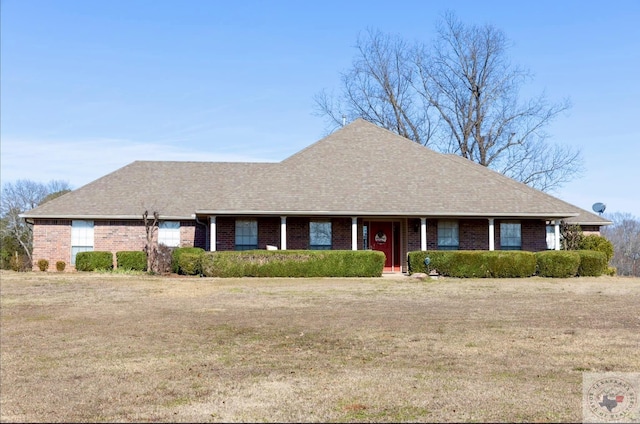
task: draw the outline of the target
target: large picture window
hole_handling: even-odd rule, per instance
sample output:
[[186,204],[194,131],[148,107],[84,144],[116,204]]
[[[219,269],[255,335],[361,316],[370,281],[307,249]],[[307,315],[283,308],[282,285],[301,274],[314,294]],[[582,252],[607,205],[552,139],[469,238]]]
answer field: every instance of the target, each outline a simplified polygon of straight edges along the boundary
[[258,228],[256,220],[236,220],[235,227],[235,250],[250,250],[258,248]]
[[504,222],[500,224],[500,234],[501,250],[521,250],[522,245],[521,230],[521,224],[518,222]]
[[458,250],[459,246],[459,227],[457,221],[438,221],[438,250]]
[[76,220],[72,220],[71,237],[71,264],[75,266],[75,262],[77,253],[94,250],[94,221]]
[[331,250],[332,246],[332,229],[331,222],[327,221],[322,221],[318,222],[314,221],[311,221],[309,226],[310,230],[310,250]]
[[180,244],[180,221],[164,221],[159,224],[158,233],[158,243],[170,247],[178,247]]

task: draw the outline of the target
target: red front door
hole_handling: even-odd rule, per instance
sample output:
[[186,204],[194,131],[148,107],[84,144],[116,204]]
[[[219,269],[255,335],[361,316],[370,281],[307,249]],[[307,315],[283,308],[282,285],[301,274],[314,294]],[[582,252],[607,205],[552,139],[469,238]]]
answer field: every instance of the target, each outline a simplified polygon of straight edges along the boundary
[[392,269],[393,265],[394,257],[393,253],[394,251],[393,222],[371,222],[369,232],[369,244],[373,250],[381,251],[386,255],[385,269]]

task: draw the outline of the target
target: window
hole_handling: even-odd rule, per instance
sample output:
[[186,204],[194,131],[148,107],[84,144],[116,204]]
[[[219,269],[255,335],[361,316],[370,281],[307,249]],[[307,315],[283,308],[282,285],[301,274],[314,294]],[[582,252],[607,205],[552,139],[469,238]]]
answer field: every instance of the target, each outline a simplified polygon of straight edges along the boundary
[[180,244],[180,221],[164,221],[160,222],[158,230],[158,243],[170,247],[178,247]]
[[258,235],[257,220],[236,220],[235,229],[235,244],[236,250],[246,250],[257,249],[258,245]]
[[438,221],[438,250],[457,250],[459,247],[459,230],[457,221]]
[[501,250],[521,250],[522,245],[521,238],[521,224],[512,222],[504,222],[500,224],[500,232]]
[[331,222],[318,222],[310,221],[310,250],[331,250],[332,246],[332,229]]
[[77,253],[87,251],[93,251],[94,247],[94,221],[72,220],[71,237],[71,264],[75,266],[75,261]]
[[547,225],[546,228],[546,239],[547,249],[552,250],[556,249],[555,248],[555,225]]

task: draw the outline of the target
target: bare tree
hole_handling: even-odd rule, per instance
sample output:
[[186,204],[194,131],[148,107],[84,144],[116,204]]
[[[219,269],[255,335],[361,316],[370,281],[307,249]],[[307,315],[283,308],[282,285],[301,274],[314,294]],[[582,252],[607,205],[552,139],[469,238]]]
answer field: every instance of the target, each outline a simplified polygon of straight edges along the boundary
[[400,38],[388,36],[378,31],[369,31],[366,37],[359,37],[357,41],[358,56],[349,72],[342,74],[342,104],[333,96],[324,91],[315,96],[318,113],[328,118],[330,126],[334,129],[341,125],[343,118],[350,120],[360,117],[397,133],[416,142],[426,145],[433,131],[429,107],[418,94],[412,82],[415,77],[415,69],[410,65],[412,61],[412,48]]
[[612,214],[608,214],[607,218],[613,222],[612,226],[603,227],[601,231],[602,235],[608,239],[614,246],[614,255],[611,263],[615,267],[619,275],[632,276],[640,276],[640,220],[628,213],[616,213]]
[[479,26],[465,26],[452,14],[447,14],[439,25],[435,42],[430,46],[418,43],[410,46],[398,37],[371,30],[357,42],[358,54],[350,71],[342,75],[342,92],[339,100],[323,92],[315,97],[318,114],[328,117],[334,127],[343,114],[350,119],[361,117],[417,142],[447,153],[454,153],[542,190],[554,189],[578,175],[582,168],[581,152],[567,147],[549,144],[544,129],[569,106],[567,101],[557,104],[549,103],[544,95],[523,101],[519,99],[520,88],[530,77],[528,72],[510,63],[507,55],[509,43],[503,32],[489,25]]
[[71,190],[66,181],[53,180],[46,184],[36,182],[29,180],[22,179],[15,182],[8,182],[2,185],[2,194],[0,202],[0,217],[2,221],[0,228],[0,236],[3,241],[2,251],[11,246],[19,246],[22,254],[28,258],[28,262],[31,263],[32,241],[32,227],[19,215]]
[[147,272],[158,273],[158,240],[157,236],[159,221],[159,213],[155,211],[149,217],[149,213],[146,209],[143,215],[143,219],[145,227],[146,236],[145,251],[147,255]]

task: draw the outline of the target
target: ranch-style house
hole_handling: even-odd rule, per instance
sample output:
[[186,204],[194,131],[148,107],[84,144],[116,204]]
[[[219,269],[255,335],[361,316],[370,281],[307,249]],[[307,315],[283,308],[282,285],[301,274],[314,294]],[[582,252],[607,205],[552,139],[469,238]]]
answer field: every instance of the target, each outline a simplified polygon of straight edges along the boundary
[[596,232],[610,221],[456,155],[438,153],[364,120],[358,119],[279,163],[249,163],[136,161],[86,185],[23,214],[33,228],[33,260],[65,261],[73,269],[76,253],[85,251],[121,251],[145,249],[145,229],[142,217],[145,210],[160,213],[158,241],[168,246],[200,247],[210,251],[261,249],[375,249],[386,254],[385,272],[403,272],[407,270],[407,253],[416,250],[518,250],[537,251],[560,248],[560,221],[580,224],[583,230]]

